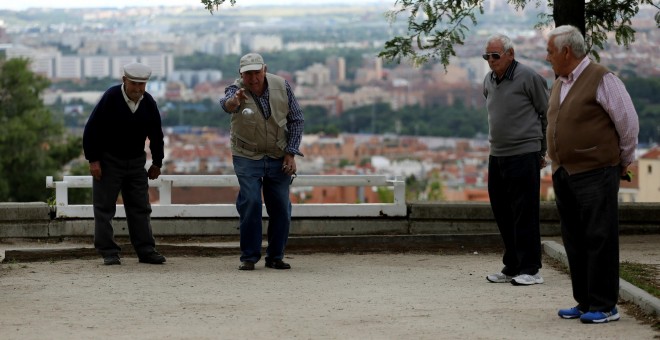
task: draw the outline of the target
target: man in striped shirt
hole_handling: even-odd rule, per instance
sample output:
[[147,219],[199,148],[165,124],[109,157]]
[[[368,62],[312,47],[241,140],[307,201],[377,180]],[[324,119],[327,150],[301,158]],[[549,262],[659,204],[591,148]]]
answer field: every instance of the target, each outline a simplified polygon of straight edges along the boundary
[[574,297],[578,306],[559,310],[557,315],[566,319],[578,318],[584,323],[602,323],[619,320],[619,315],[616,306],[619,288],[619,252],[618,193],[621,178],[627,174],[628,168],[633,162],[639,130],[637,113],[622,81],[606,68],[589,60],[584,37],[576,27],[566,25],[555,28],[549,35],[546,60],[551,63],[553,70],[558,77],[554,83],[549,100],[547,137],[548,155],[552,161],[553,183],[558,211],[560,215],[562,236],[568,259]]

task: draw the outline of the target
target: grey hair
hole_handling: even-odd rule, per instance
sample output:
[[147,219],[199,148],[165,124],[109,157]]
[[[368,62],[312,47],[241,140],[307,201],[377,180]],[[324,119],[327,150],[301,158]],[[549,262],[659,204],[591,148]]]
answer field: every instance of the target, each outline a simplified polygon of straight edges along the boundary
[[507,36],[503,34],[492,34],[487,40],[486,44],[484,48],[486,49],[487,47],[491,42],[498,41],[502,43],[504,49],[504,53],[510,50],[514,47],[512,42],[510,38]]
[[587,53],[587,49],[585,40],[582,34],[579,29],[574,26],[570,25],[562,25],[552,30],[549,34],[549,39],[554,38],[554,44],[556,48],[560,50],[565,47],[569,46],[576,58],[583,58]]

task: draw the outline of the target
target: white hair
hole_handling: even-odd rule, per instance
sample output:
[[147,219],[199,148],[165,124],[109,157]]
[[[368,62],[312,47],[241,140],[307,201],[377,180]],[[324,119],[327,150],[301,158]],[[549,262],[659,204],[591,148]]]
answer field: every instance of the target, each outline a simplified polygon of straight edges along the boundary
[[492,34],[487,40],[485,48],[492,42],[497,41],[501,42],[503,46],[504,50],[504,52],[506,52],[510,50],[514,47],[512,42],[510,38],[507,36],[503,34]]
[[587,54],[587,50],[586,43],[584,37],[580,31],[575,26],[569,25],[562,25],[552,30],[549,34],[549,39],[554,38],[554,44],[556,48],[560,50],[564,47],[569,46],[576,58],[583,58]]

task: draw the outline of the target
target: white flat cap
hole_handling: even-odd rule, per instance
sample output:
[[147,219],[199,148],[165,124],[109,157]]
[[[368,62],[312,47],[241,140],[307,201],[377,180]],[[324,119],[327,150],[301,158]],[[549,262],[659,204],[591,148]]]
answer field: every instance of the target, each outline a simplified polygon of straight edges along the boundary
[[123,67],[124,72],[124,76],[128,79],[135,82],[146,82],[149,80],[151,73],[151,68],[141,63],[134,62],[127,64]]
[[242,73],[248,71],[252,71],[261,70],[264,65],[264,61],[261,55],[254,53],[249,53],[240,58],[240,67],[239,72]]

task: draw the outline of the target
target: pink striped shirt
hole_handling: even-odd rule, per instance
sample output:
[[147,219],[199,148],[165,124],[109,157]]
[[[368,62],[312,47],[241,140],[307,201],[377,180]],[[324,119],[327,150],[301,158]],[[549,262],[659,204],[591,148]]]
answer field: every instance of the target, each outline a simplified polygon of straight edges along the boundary
[[[631,99],[622,81],[612,73],[606,73],[603,78],[597,89],[597,101],[609,115],[619,136],[619,142],[621,162],[623,166],[629,166],[634,160],[635,154],[635,149],[638,143],[639,124],[637,114]],[[560,94],[560,103],[562,103],[567,95],[571,87],[591,61],[586,56],[575,69],[566,77],[558,77],[563,83]]]

